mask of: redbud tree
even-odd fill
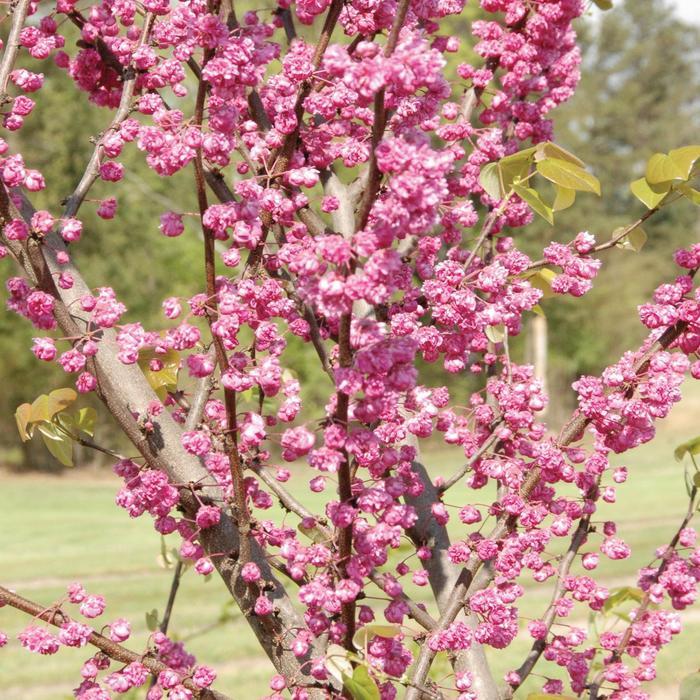
[[[556,144],[549,113],[575,93],[580,57],[571,23],[585,11],[584,0],[480,0],[485,19],[472,22],[477,65],[448,61],[461,39],[444,33],[444,18],[464,12],[464,0],[282,0],[276,6],[244,12],[233,0],[102,0],[79,8],[72,0],[17,0],[7,7],[0,79],[4,140],[0,140],[0,213],[10,310],[34,324],[36,360],[59,364],[76,388],[55,388],[16,409],[21,438],[40,434],[53,455],[68,465],[74,442],[111,454],[123,483],[115,502],[132,517],[151,517],[156,532],[179,539],[176,581],[185,566],[220,577],[274,668],[268,697],[497,700],[522,695],[521,686],[534,670],[544,697],[643,699],[660,651],[681,629],[678,612],[694,602],[700,574],[700,553],[692,526],[699,481],[688,468],[688,512],[634,586],[611,591],[595,580],[599,558],[628,558],[631,549],[597,513],[600,502],[611,503],[628,470],[611,466],[610,457],[653,439],[656,420],[667,416],[687,375],[700,378],[700,297],[692,281],[700,263],[700,245],[674,251],[679,276],[664,282],[638,312],[649,338],[598,376],[582,376],[572,385],[579,406],[557,434],[540,419],[548,400],[532,366],[514,363],[508,346],[545,295],[582,296],[590,289],[606,249],[643,244],[642,222],[679,199],[700,201],[693,184],[700,145],[655,154],[631,188],[647,212],[615,232],[578,232],[532,256],[519,249],[534,216],[549,221],[581,196],[601,195],[598,180],[576,156]],[[89,207],[119,227],[119,202],[89,198],[95,181],[120,182],[125,149],[138,149],[158,176],[188,176],[198,210],[162,212],[159,236],[200,235],[204,274],[193,297],[162,299],[163,322],[149,329],[132,317],[109,285],[89,288],[72,258],[81,238],[91,236],[80,215]],[[0,586],[0,602],[32,616],[15,642],[43,656],[83,646],[87,657],[73,695],[84,700],[104,700],[138,688],[148,700],[228,697],[214,688],[216,673],[166,634],[167,620],[142,649],[129,647],[130,621],[90,622],[105,611],[105,599],[75,582],[60,601],[36,602]],[[76,95],[104,114],[104,127],[74,191],[53,211],[34,209],[32,194],[52,186],[12,145],[41,97],[47,60],[70,75]],[[302,413],[305,395],[288,345],[294,336],[313,347],[317,376],[327,375],[330,388],[322,415]],[[132,448],[125,456],[94,440],[95,413],[78,395],[98,396]],[[494,677],[485,649],[506,650],[518,634],[530,637],[531,650],[503,677]],[[421,441],[444,441],[461,465],[453,471],[421,462]],[[550,589],[551,602],[534,620],[521,617],[520,602],[533,582]],[[571,617],[608,611],[631,601],[631,612],[588,631]],[[441,383],[426,385],[425,363],[441,368]],[[679,447],[678,457],[700,451],[698,441]],[[470,498],[449,498],[458,483]]]

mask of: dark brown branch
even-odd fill
[[[613,236],[607,241],[596,246],[591,250],[589,254],[598,253],[611,248],[615,246],[619,243],[652,216],[658,212],[659,208],[657,207],[646,212],[637,220],[623,229],[617,234]],[[530,264],[525,271],[526,272],[539,269],[549,264],[546,260],[540,259]]]
[[[261,174],[268,173],[267,186],[269,187],[287,170],[295,149],[303,121],[304,103],[311,91],[313,83],[313,76],[302,83],[297,94],[294,110],[296,121],[296,126],[294,130],[285,136],[282,146],[271,154],[264,170]],[[331,4],[325,18],[323,27],[311,61],[314,71],[319,68],[342,9],[344,0],[332,0]],[[260,216],[262,224],[263,233],[260,241],[250,254],[246,262],[246,270],[250,271],[251,276],[255,276],[263,255],[264,248],[273,222],[272,214],[268,211],[263,211]]]
[[[244,564],[251,560],[251,516],[247,504],[244,477],[237,446],[237,403],[235,390],[224,388],[224,400],[227,422],[226,451],[229,460],[236,519],[240,535],[239,563]],[[204,239],[204,260],[206,284],[209,311],[207,317],[216,354],[218,366],[221,374],[228,369],[228,356],[222,340],[213,330],[213,325],[218,316],[218,302],[216,282],[215,236],[213,231],[203,223],[208,207],[202,149],[199,145],[194,161],[196,191]],[[207,89],[205,80],[200,80],[197,91],[193,121],[194,125],[202,128]],[[214,49],[205,49],[202,67],[214,56]]]
[[[99,633],[93,630],[88,638],[88,643],[97,648],[113,660],[126,664],[137,662],[142,664],[154,678],[163,671],[169,667],[159,660],[148,654],[138,654],[113,641]],[[71,619],[59,609],[40,605],[21,596],[0,585],[0,601],[5,604],[56,627],[60,627]],[[203,700],[231,700],[228,696],[213,690],[201,690],[188,678],[184,678],[182,684],[192,692],[196,698]]]
[[[96,144],[89,162],[78,184],[72,194],[67,198],[63,215],[65,219],[76,215],[87,194],[99,175],[103,136]],[[137,74],[133,68],[129,67],[123,71],[122,92],[118,108],[109,126],[105,132],[105,136],[118,129],[120,125],[127,117],[131,110],[131,103],[136,85]],[[140,48],[147,40],[153,24],[154,14],[148,13],[145,18],[138,44]]]
[[[367,182],[357,215],[357,229],[364,229],[372,207],[379,189],[381,177],[376,158],[376,150],[383,136],[387,122],[387,117],[385,105],[385,89],[383,86],[374,97],[374,116],[372,128],[370,158],[368,169]],[[403,26],[409,6],[411,0],[400,0],[388,39],[384,49],[384,56],[388,59],[393,53],[397,44],[400,31]]]

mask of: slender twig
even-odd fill
[[[496,223],[498,218],[503,212],[513,193],[511,190],[504,198],[498,207],[490,212],[484,221],[479,237],[473,247],[467,260],[464,265],[464,269],[468,271],[480,248],[486,240],[492,231]]]
[[[297,37],[297,33],[292,13],[288,8],[278,10],[277,15],[281,21],[284,29],[288,44],[290,44]]]
[[[697,487],[693,486],[689,495],[689,503],[685,516],[661,558],[661,561],[632,619],[622,636],[618,644],[610,656],[604,663],[604,667],[595,677],[589,686],[590,700],[597,700],[601,685],[603,681],[606,667],[619,662],[632,638],[635,624],[640,623],[651,602],[651,590],[666,570],[679,542],[682,533],[694,516],[696,511],[696,498],[698,491]]]
[[[179,559],[175,566],[168,598],[162,620],[159,628],[162,633],[166,634],[168,630],[169,624],[180,583],[183,572],[183,562]]]
[[[587,255],[601,252],[615,246],[632,233],[636,229],[652,216],[660,210],[658,207],[649,210],[634,222],[623,228],[620,232],[613,236],[607,241],[596,246]],[[549,263],[543,258],[532,263],[526,268],[525,273],[544,267]]]
[[[167,634],[170,620],[181,578],[183,571],[183,565],[182,560],[178,560],[175,567],[168,598],[162,620],[159,626],[159,631],[164,634]],[[154,686],[156,682],[156,677],[152,676],[149,688]]]
[[[304,103],[311,91],[313,83],[313,77],[303,81],[297,93],[294,110],[296,121],[295,129],[290,133],[286,135],[281,147],[271,153],[263,171],[269,173],[267,180],[267,187],[272,186],[280,175],[286,171],[292,158],[303,121]],[[328,11],[311,61],[314,71],[318,70],[343,7],[344,0],[332,0]],[[256,275],[263,253],[269,232],[274,222],[272,214],[266,210],[260,213],[263,233],[259,242],[249,255],[245,266],[252,276]]]
[[[510,695],[518,689],[529,675],[540,658],[546,647],[546,638],[557,617],[557,609],[556,604],[564,591],[565,582],[579,549],[586,541],[590,528],[591,514],[589,513],[581,519],[572,537],[566,552],[561,559],[557,574],[557,581],[553,591],[550,604],[542,618],[546,631],[546,635],[539,639],[535,640],[525,660],[517,670],[518,682],[510,688]],[[596,484],[594,491],[597,491],[598,485]]]
[[[330,541],[332,538],[332,532],[326,525],[327,522],[325,518],[314,514],[310,511],[299,501],[281,484],[277,480],[274,476],[270,468],[253,461],[251,468],[277,497],[284,508],[288,511],[297,515],[302,519],[312,519],[315,523],[313,530],[317,533],[319,537],[325,541]]]
[[[87,43],[88,46],[92,45],[96,49],[100,56],[101,60],[119,76],[123,76],[125,69],[116,56],[101,37],[97,37],[94,41]],[[77,27],[82,30],[87,21],[80,11],[74,9],[67,14],[69,20]]]
[[[497,432],[504,419],[499,419],[493,428],[490,435],[479,447],[474,454],[470,457],[466,463],[449,478],[437,487],[438,492],[442,494],[457,483],[481,458],[484,454],[492,448],[498,440]]]
[[[122,455],[108,448],[102,446],[89,439],[78,436],[69,435],[78,444],[82,446],[102,453],[120,460],[125,458]]]
[[[154,678],[163,671],[169,669],[166,664],[148,654],[139,654],[128,649],[93,630],[88,638],[88,643],[97,648],[113,660],[126,664],[137,662],[142,664]],[[52,607],[47,608],[23,597],[4,587],[0,586],[0,602],[57,627],[61,626],[71,618],[59,609]],[[188,677],[181,682],[189,690],[194,693],[194,696],[203,700],[231,700],[228,696],[215,691],[199,689]]]
[[[398,596],[395,596],[396,599],[400,600],[406,604],[409,610],[409,616],[428,631],[436,629],[438,623],[432,616],[409,597],[405,593],[401,592]],[[370,572],[369,577],[380,589],[384,591],[388,584],[384,575],[375,569]]]
[[[74,191],[66,200],[63,217],[67,218],[75,216],[93,184],[98,179],[104,135],[96,144],[91,157],[81,178]],[[106,135],[118,129],[119,125],[126,119],[131,110],[133,97],[137,79],[137,71],[131,66],[123,72],[122,92],[118,108],[109,126],[105,132]],[[153,13],[148,13],[145,18],[137,48],[143,45],[148,39],[153,23],[154,17]]]
[[[341,316],[339,331],[339,365],[343,368],[351,367],[352,362],[352,352],[350,340],[351,313],[347,312]],[[348,504],[352,499],[352,482],[350,456],[347,450],[343,449],[343,460],[338,470],[338,494],[341,503]],[[352,553],[353,527],[351,522],[347,526],[339,528],[338,535],[338,544],[340,568],[345,575]],[[341,611],[341,617],[345,625],[345,647],[351,651],[353,647],[352,642],[355,624],[355,602],[351,601],[342,604]],[[347,430],[349,414],[349,395],[339,390],[336,393],[336,408],[333,420]]]
[[[376,157],[376,150],[384,134],[387,123],[387,117],[385,105],[385,89],[383,86],[374,97],[374,117],[372,127],[370,158],[367,170],[367,183],[360,204],[356,219],[358,229],[363,229],[367,223],[368,218],[379,188],[381,177]],[[384,57],[389,58],[393,53],[398,42],[400,31],[403,26],[409,6],[411,0],[400,0],[384,50]]]
[[[243,565],[250,560],[251,552],[250,536],[251,530],[251,516],[248,508],[243,471],[237,446],[237,402],[235,390],[224,388],[224,402],[227,420],[227,438],[226,450],[229,460],[236,519],[240,535],[239,563]],[[203,223],[208,206],[202,148],[198,146],[194,160],[195,183],[204,239],[204,254],[206,289],[209,305],[207,316],[220,371],[225,372],[229,365],[227,352],[222,339],[213,331],[213,325],[218,316],[218,306],[216,284],[215,233]],[[195,126],[202,128],[207,90],[207,86],[205,80],[199,80],[193,122]],[[214,49],[205,49],[202,64],[202,69],[214,55]],[[218,11],[218,7],[213,8]]]

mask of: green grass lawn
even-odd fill
[[[46,606],[63,594],[68,583],[79,579],[90,591],[106,595],[108,619],[127,617],[135,629],[128,646],[141,651],[148,635],[144,614],[155,607],[162,611],[169,589],[171,573],[158,566],[160,540],[147,517],[132,520],[113,504],[118,482],[110,478],[17,476],[1,475],[3,507],[0,519],[0,583]],[[686,503],[681,466],[673,460],[673,446],[700,432],[697,409],[700,405],[700,393],[691,387],[692,397],[661,429],[656,441],[627,455],[623,462],[630,468],[630,480],[619,489],[618,503],[604,508],[602,516],[617,519],[620,534],[633,548],[633,557],[623,562],[603,562],[600,568],[603,580],[609,587],[635,583],[634,570],[651,559],[655,547],[667,541],[679,522]],[[222,583],[214,576],[207,582],[189,571],[185,576],[171,622],[171,633],[183,640],[200,661],[214,666],[220,672],[216,687],[236,698],[255,698],[265,694],[272,667],[260,652],[244,621],[235,615],[220,623],[227,597]],[[52,700],[71,697],[71,689],[78,684],[80,664],[87,655],[85,650],[62,649],[57,655],[40,659],[24,652],[14,640],[0,652],[0,697],[4,700]],[[660,656],[658,681],[649,686],[656,698],[676,698],[678,680],[700,666],[700,618],[691,611],[684,613],[686,632]],[[519,638],[507,651],[493,654],[493,666],[499,675],[519,664],[528,646],[526,638]],[[536,617],[545,609],[549,599],[549,586],[530,585],[521,613],[525,618]],[[8,608],[0,609],[0,629],[13,637],[27,622],[26,617]],[[459,455],[440,450],[428,453],[424,460],[449,473],[459,462]],[[450,495],[449,502],[457,505],[468,501],[465,489]],[[517,697],[523,697],[536,686],[530,685]],[[299,475],[297,481],[301,490],[306,475]],[[318,497],[311,497],[310,506],[319,505]]]

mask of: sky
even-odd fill
[[[700,25],[700,0],[672,0],[672,4],[676,6],[678,13],[684,20],[695,23]]]

